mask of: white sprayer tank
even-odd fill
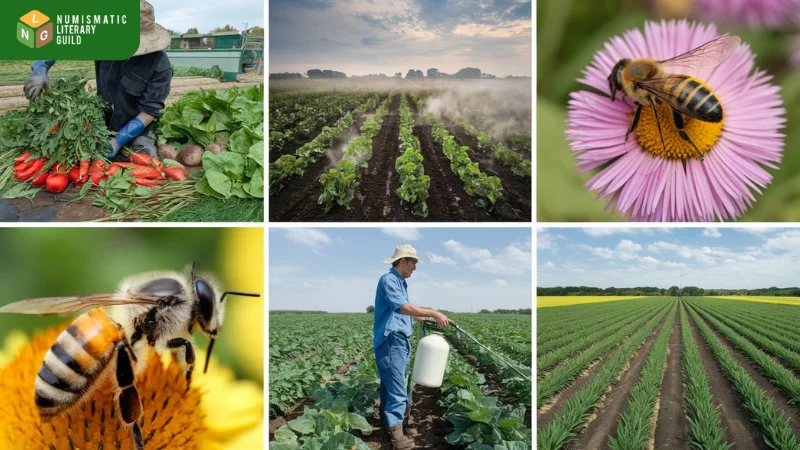
[[[442,384],[450,348],[448,342],[439,334],[432,333],[419,340],[416,352],[412,375],[412,380],[416,383],[426,387],[436,388],[441,386]]]

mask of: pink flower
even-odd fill
[[[697,0],[697,5],[704,16],[712,20],[737,22],[755,29],[762,27],[781,29],[800,24],[800,0]]]
[[[667,103],[659,105],[659,116],[664,142],[660,138],[651,107],[643,108],[640,123],[626,143],[625,136],[631,124],[635,106],[629,97],[611,101],[608,77],[616,63],[624,58],[638,59],[646,56],[665,61],[719,37],[715,27],[689,23],[682,21],[646,22],[644,34],[635,29],[613,38],[599,51],[578,81],[602,93],[583,91],[573,92],[570,96],[566,135],[582,172],[601,169],[585,186],[607,201],[607,208],[612,207],[633,221],[707,221],[737,219],[750,207],[772,178],[765,168],[778,168],[784,145],[782,132],[785,111],[778,93],[779,88],[769,83],[771,78],[763,71],[754,71],[754,55],[744,43],[726,60],[712,69],[695,70],[687,69],[680,72],[701,79],[713,90],[723,107],[723,122],[716,124],[686,118],[686,132],[703,153],[703,161],[698,160],[696,150],[679,138]]]

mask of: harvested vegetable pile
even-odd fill
[[[106,147],[110,133],[103,120],[103,99],[93,94],[88,94],[85,89],[86,81],[74,77],[66,79],[54,79],[49,88],[36,98],[25,111],[13,110],[0,117],[0,190],[5,198],[33,197],[41,186],[52,192],[63,192],[69,183],[68,174],[69,168],[77,167],[79,172],[85,166],[83,182],[87,181],[90,160],[105,159]]]

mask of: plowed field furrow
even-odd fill
[[[735,391],[732,384],[723,373],[707,346],[691,315],[688,321],[691,325],[693,337],[697,345],[705,370],[708,375],[713,399],[719,406],[720,417],[722,424],[726,431],[725,437],[727,441],[733,443],[735,449],[770,449],[763,441],[759,428],[752,422],[748,413],[741,405],[742,401]]]
[[[676,312],[676,316],[668,347],[667,364],[663,377],[661,389],[659,395],[659,405],[655,430],[655,439],[654,443],[656,449],[678,449],[689,448],[686,442],[686,437],[689,432],[686,414],[685,396],[682,377],[682,357],[680,319],[680,307]]]

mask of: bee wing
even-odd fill
[[[635,81],[634,85],[639,88],[643,89],[657,97],[661,100],[669,104],[674,108],[683,111],[684,107],[678,103],[677,96],[673,96],[669,95],[667,87],[674,85],[671,83],[679,83],[685,80],[685,77],[679,76],[667,76],[663,77]],[[650,105],[643,105],[647,107]]]
[[[681,68],[691,71],[712,68],[726,60],[729,57],[739,48],[741,41],[740,37],[729,35],[723,35],[696,48],[675,57],[659,62],[664,65],[671,71],[676,71],[675,68]]]
[[[46,316],[53,315],[66,316],[75,315],[89,309],[119,305],[156,305],[162,297],[138,293],[130,293],[124,294],[114,293],[112,294],[99,294],[84,296],[52,297],[29,299],[16,302],[0,307],[0,313],[11,313],[34,314]]]

